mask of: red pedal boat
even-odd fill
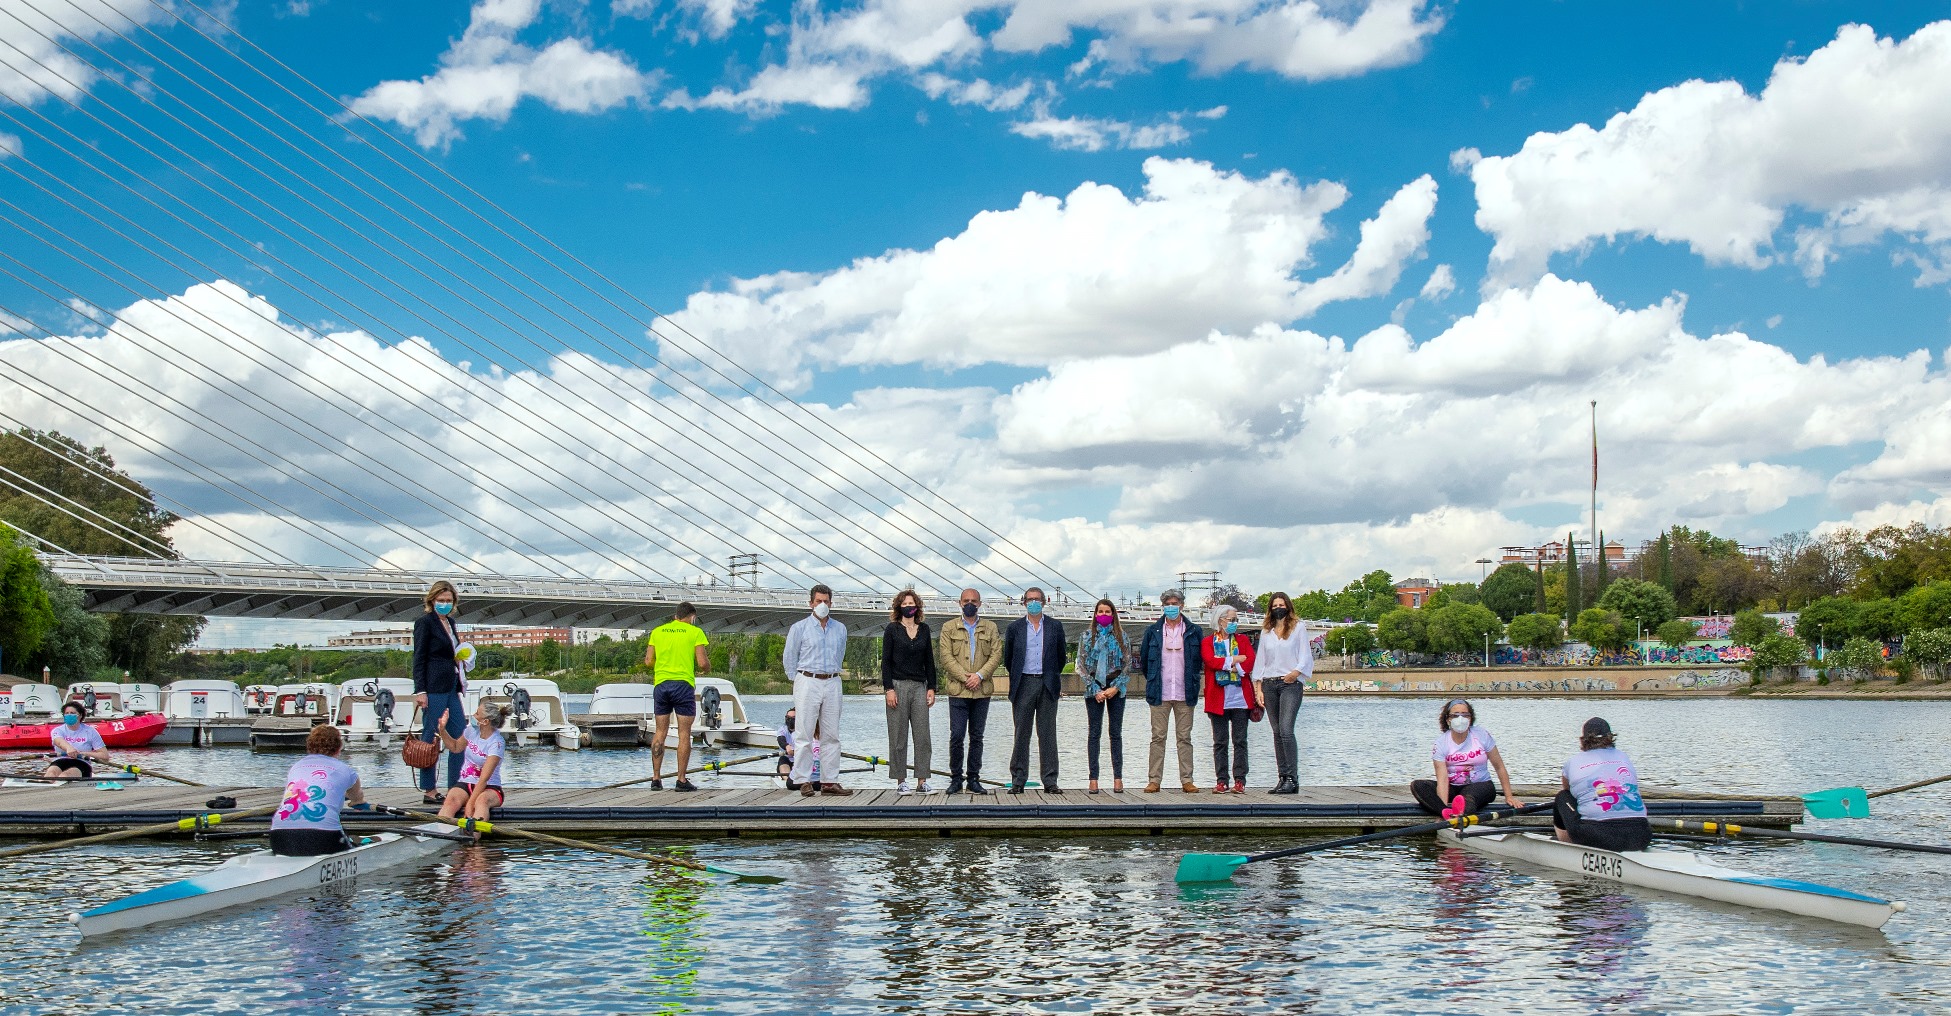
[[[164,731],[168,718],[158,712],[134,716],[94,721],[93,725],[108,748],[129,748],[146,746]],[[51,745],[50,733],[59,724],[51,723],[0,723],[0,750],[49,750]]]

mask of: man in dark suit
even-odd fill
[[[1050,793],[1063,793],[1057,785],[1058,761],[1056,742],[1056,715],[1067,651],[1062,623],[1043,614],[1045,599],[1043,590],[1031,586],[1022,596],[1026,615],[1010,623],[1004,638],[1004,664],[1010,678],[1009,694],[1014,722],[1014,741],[1010,763],[1013,795],[1022,793],[1027,781],[1029,742],[1033,727],[1037,738],[1043,790]]]

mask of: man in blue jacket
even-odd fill
[[[1145,693],[1151,716],[1151,734],[1147,794],[1160,792],[1164,768],[1165,746],[1168,724],[1175,724],[1179,775],[1184,793],[1196,793],[1198,789],[1193,777],[1193,754],[1190,730],[1204,679],[1204,669],[1199,647],[1204,631],[1188,617],[1183,616],[1183,594],[1171,588],[1160,595],[1163,616],[1144,630],[1139,656],[1146,680]]]
[[[1060,620],[1044,616],[1045,597],[1041,588],[1031,587],[1022,596],[1026,615],[1012,622],[1004,633],[1003,662],[1010,678],[1009,694],[1014,722],[1014,741],[1010,760],[1011,794],[1022,794],[1027,780],[1029,745],[1032,727],[1037,737],[1043,790],[1050,793],[1063,793],[1057,785],[1058,759],[1056,743],[1056,715],[1066,657],[1065,635]]]

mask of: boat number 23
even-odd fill
[[[1620,858],[1601,853],[1585,852],[1582,859],[1582,868],[1585,872],[1602,877],[1617,880],[1623,876],[1623,863]]]
[[[319,865],[318,883],[323,884],[355,877],[358,873],[358,857],[335,858]]]

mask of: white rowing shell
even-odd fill
[[[1597,879],[1762,909],[1769,909],[1870,928],[1879,928],[1906,905],[1816,883],[1766,877],[1713,863],[1696,852],[1660,849],[1622,853],[1562,842],[1533,832],[1459,837],[1454,829],[1438,832],[1442,841],[1491,856],[1517,859]]]
[[[209,872],[135,894],[72,916],[68,918],[86,937],[188,918],[229,907],[249,904],[284,894],[349,882],[361,875],[425,858],[456,846],[455,840],[398,833],[379,833],[364,837],[362,844],[341,853],[308,857],[285,857],[264,850],[233,857]],[[452,832],[452,826],[430,822],[415,829]]]

